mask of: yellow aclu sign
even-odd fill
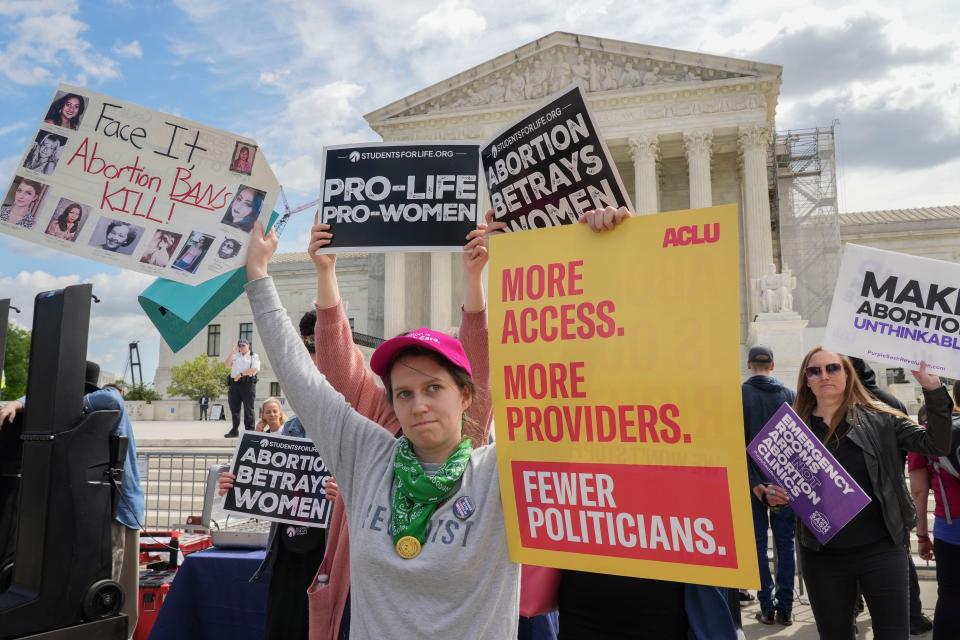
[[[758,577],[747,476],[740,387],[739,332],[738,217],[735,205],[630,218],[615,230],[597,234],[580,225],[501,235],[492,239],[490,270],[490,349],[501,488],[513,560],[525,563],[589,571],[724,586],[755,587]]]

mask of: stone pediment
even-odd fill
[[[613,96],[620,92],[689,88],[696,89],[707,83],[717,84],[762,77],[779,79],[782,67],[748,61],[566,33],[557,32],[475,67],[368,114],[366,118],[371,125],[389,120],[443,113],[495,108],[499,106],[540,100],[577,81],[587,93]]]

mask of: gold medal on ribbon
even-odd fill
[[[405,559],[412,559],[419,555],[421,548],[421,543],[415,537],[407,535],[400,538],[396,544],[396,550],[399,556]]]

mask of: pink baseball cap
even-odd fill
[[[387,374],[399,352],[409,347],[417,347],[429,350],[437,353],[453,364],[462,368],[472,377],[472,372],[469,360],[459,340],[444,333],[438,332],[424,327],[390,339],[381,344],[372,355],[370,365],[372,370],[382,378]]]

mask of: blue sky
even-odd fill
[[[317,0],[187,0],[159,1],[0,0],[0,182],[9,180],[58,81],[62,80],[257,139],[293,205],[309,201],[317,192],[321,146],[376,139],[361,115],[557,29],[784,65],[784,84],[777,114],[778,129],[824,126],[839,118],[841,206],[845,211],[960,204],[960,55],[954,42],[955,4],[949,1],[849,2],[728,0],[639,3],[634,0],[531,0],[522,4],[506,0],[356,0],[348,4]],[[92,279],[104,302],[94,306],[90,353],[106,370],[122,371],[128,342],[140,339],[146,380],[153,378],[159,339],[135,299],[151,279],[0,236],[0,297],[11,297],[25,312],[14,319],[29,327],[33,296],[40,291]],[[309,219],[307,214],[287,228],[281,251],[303,250]]]

